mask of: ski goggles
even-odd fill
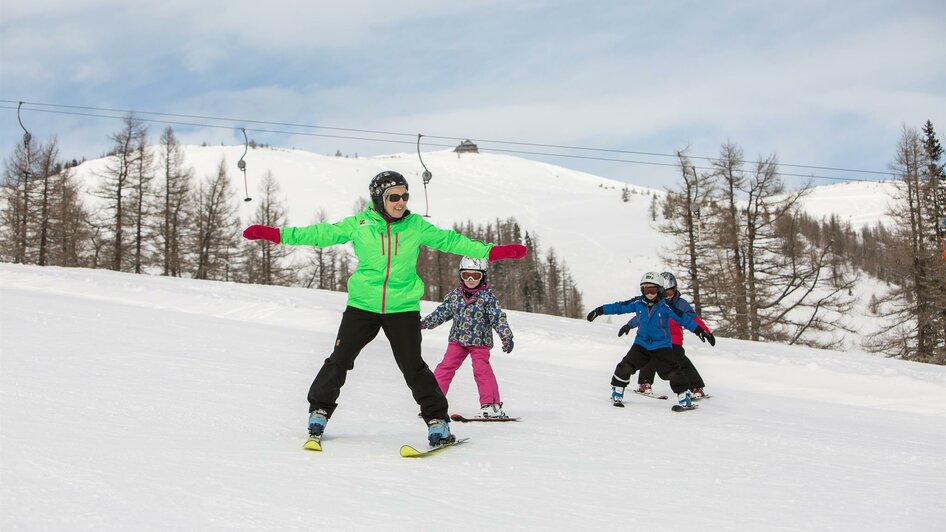
[[[409,193],[406,192],[402,194],[390,194],[385,198],[391,202],[397,202],[402,200],[407,201],[409,200]]]
[[[477,281],[481,279],[483,275],[481,271],[461,271],[460,273],[461,279],[465,280]]]
[[[649,285],[651,286],[642,286],[641,289],[641,293],[645,295],[655,295],[659,293],[659,287],[658,287],[654,285]]]

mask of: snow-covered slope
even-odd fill
[[[650,195],[663,192],[629,185],[633,192],[629,202],[622,202],[624,183],[568,169],[509,156],[489,154],[458,154],[448,151],[424,153],[424,162],[434,175],[427,191],[429,210],[425,204],[420,165],[416,153],[359,159],[318,155],[302,151],[279,149],[252,149],[246,156],[249,195],[253,198],[264,174],[270,170],[282,189],[290,225],[307,225],[316,222],[321,209],[332,222],[352,214],[358,199],[368,197],[367,186],[373,176],[386,168],[403,173],[411,185],[411,211],[430,215],[431,223],[448,228],[455,222],[487,223],[515,216],[525,230],[539,234],[544,252],[551,247],[566,261],[587,304],[596,305],[621,299],[636,291],[640,276],[646,271],[663,269],[656,252],[663,239],[649,224]],[[245,222],[251,219],[258,202],[243,202],[244,180],[236,166],[244,147],[188,147],[185,151],[186,160],[200,178],[215,174],[223,159],[238,191],[239,210]],[[96,173],[103,171],[104,159],[81,164],[76,173],[92,190]]]
[[[523,417],[522,423],[480,426],[453,424],[456,434],[472,438],[468,444],[424,460],[401,459],[397,450],[402,443],[423,444],[426,431],[382,336],[364,349],[343,391],[320,454],[302,451],[309,383],[333,344],[346,295],[306,289],[240,285],[76,269],[0,266],[0,530],[472,530],[769,530],[942,530],[946,524],[940,489],[946,474],[946,368],[846,353],[720,339],[715,349],[687,338],[687,349],[714,395],[693,412],[671,413],[668,402],[630,396],[625,410],[609,406],[609,376],[630,342],[615,335],[616,324],[509,312],[517,347],[509,356],[495,349],[492,359],[508,413]],[[459,372],[449,393],[452,411],[470,413],[479,405],[468,363]],[[446,343],[447,327],[424,332],[424,355],[430,365],[438,363]]]
[[[667,269],[658,253],[668,240],[657,230],[650,216],[651,202],[665,193],[518,157],[490,154],[457,154],[450,151],[425,152],[424,161],[434,176],[425,194],[421,176],[423,169],[415,153],[369,158],[351,158],[320,155],[298,150],[259,148],[246,153],[248,194],[254,198],[264,173],[271,172],[277,180],[288,211],[289,225],[309,225],[322,210],[331,222],[352,214],[358,198],[367,198],[367,183],[380,170],[391,169],[404,173],[411,185],[411,210],[421,214],[429,212],[432,222],[444,228],[458,222],[486,223],[515,216],[524,229],[539,235],[543,252],[552,248],[566,261],[588,308],[636,295],[639,279],[645,271]],[[805,201],[806,210],[819,218],[833,212],[857,225],[885,219],[883,214],[892,185],[881,183],[854,183],[815,188]],[[241,218],[248,224],[259,201],[244,202],[244,179],[236,164],[244,152],[243,146],[186,146],[185,159],[200,179],[216,174],[220,161],[224,161],[236,189]],[[864,319],[863,314],[841,318],[858,330],[857,334],[835,334],[842,346],[859,346],[861,336],[876,331],[876,320]],[[107,161],[100,159],[82,164],[76,171],[91,192]],[[856,307],[864,310],[877,287],[867,279],[857,293],[860,300]],[[630,188],[629,202],[622,201],[622,189]],[[705,316],[712,326],[714,316]]]
[[[849,222],[855,231],[881,223],[889,226],[892,221],[887,213],[897,194],[897,183],[892,181],[877,182],[871,181],[856,182],[836,184],[813,187],[810,193],[802,201],[803,208],[809,215],[826,220],[833,214],[842,222]]]

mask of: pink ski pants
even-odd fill
[[[501,402],[497,381],[489,361],[490,353],[490,348],[483,346],[463,346],[454,342],[449,342],[443,359],[434,370],[434,375],[445,397],[456,372],[469,354],[471,358],[474,378],[477,385],[481,405]]]

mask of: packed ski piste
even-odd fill
[[[321,223],[304,227],[272,227],[253,224],[243,231],[244,238],[278,244],[322,248],[351,242],[359,265],[348,281],[348,298],[333,348],[309,387],[308,437],[302,448],[321,453],[323,435],[337,408],[341,390],[359,352],[382,331],[390,344],[394,358],[419,408],[419,416],[427,426],[427,450],[404,444],[400,450],[401,457],[427,457],[470,440],[454,436],[449,423],[496,423],[521,421],[506,414],[490,360],[494,331],[499,335],[503,352],[509,354],[514,348],[513,332],[498,299],[489,285],[489,262],[524,259],[528,251],[525,245],[484,243],[451,230],[440,229],[406,208],[410,197],[408,181],[396,171],[382,171],[368,184],[371,203],[361,212],[335,223]],[[602,315],[634,314],[617,332],[620,337],[637,328],[633,344],[617,365],[611,378],[611,405],[624,408],[624,394],[633,374],[639,373],[637,394],[654,399],[669,399],[651,391],[655,376],[668,381],[677,398],[671,410],[681,412],[697,409],[697,400],[708,397],[703,380],[683,348],[683,327],[715,347],[715,335],[681,295],[673,273],[646,272],[641,279],[639,296],[594,308],[587,316],[589,322]],[[425,288],[415,269],[421,246],[458,255],[457,286],[432,313],[421,319],[419,303]],[[468,356],[471,360],[481,408],[473,415],[449,414],[446,396],[456,373]],[[432,372],[421,356],[422,330],[433,328],[452,320],[448,342],[442,360]]]

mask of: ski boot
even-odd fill
[[[691,399],[694,400],[698,400],[704,398],[706,395],[703,388],[701,387],[695,387],[691,392]]]
[[[638,388],[637,392],[641,394],[649,395],[653,395],[652,386],[650,383],[641,383]]]
[[[612,386],[612,392],[611,397],[613,406],[618,407],[624,407],[623,399],[625,388],[621,387]]]
[[[485,404],[481,405],[480,417],[487,418],[504,418],[508,416],[505,413],[502,408],[503,403],[499,403]]]
[[[679,412],[682,411],[697,409],[697,405],[693,403],[691,394],[690,390],[685,390],[677,395],[678,404],[672,406],[672,410]]]
[[[427,422],[428,426],[428,440],[430,447],[438,447],[455,440],[455,436],[451,434],[448,421],[442,419],[432,419]]]
[[[310,413],[308,424],[308,428],[310,437],[321,438],[328,421],[326,410],[319,409]]]

